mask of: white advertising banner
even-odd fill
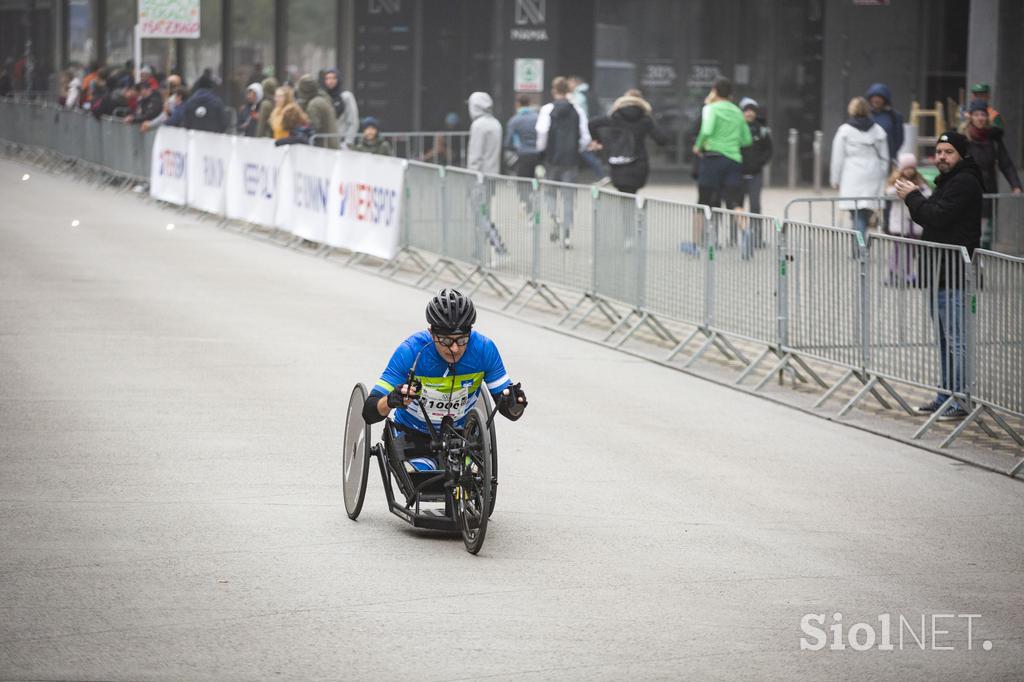
[[[187,161],[189,141],[188,133],[185,129],[166,126],[158,127],[153,147],[150,180],[150,193],[154,198],[183,206],[187,199]]]
[[[197,131],[189,131],[189,142],[187,168],[188,205],[200,210],[221,215],[225,213],[226,175],[232,156],[234,136]]]
[[[283,162],[291,145],[276,147],[270,138],[236,137],[233,157],[227,171],[226,215],[230,218],[252,223],[270,226],[275,225],[275,211],[278,194],[278,180]]]
[[[305,239],[321,243],[325,241],[332,174],[339,152],[305,145],[291,145],[278,177],[278,193],[280,199],[277,203],[275,225]]]
[[[337,160],[331,180],[330,215],[327,225],[326,244],[387,259],[393,258],[397,252],[400,237],[401,209],[406,162],[390,157],[357,152],[336,152]]]

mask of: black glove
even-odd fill
[[[501,413],[509,419],[514,421],[521,417],[528,403],[525,392],[521,387],[521,382],[507,386],[508,394],[502,393],[500,397],[498,406]]]
[[[387,395],[387,406],[393,409],[406,407],[406,399],[415,399],[420,387],[418,382],[414,382],[413,386],[405,385],[397,387]],[[402,387],[407,387],[408,393],[402,393]]]

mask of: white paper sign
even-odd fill
[[[225,210],[226,186],[226,175],[232,156],[234,136],[197,131],[189,131],[189,147],[187,168],[188,188],[188,205],[207,212],[224,216]]]
[[[138,0],[138,19],[142,38],[172,38],[195,39],[200,38],[200,0]]]
[[[321,243],[325,241],[332,174],[339,152],[305,145],[291,145],[280,172],[278,180],[279,200],[276,207],[275,225],[305,239]]]
[[[275,147],[273,141],[268,138],[236,137],[234,150],[227,174],[226,213],[229,218],[269,226],[275,224],[275,209],[278,196],[277,186],[281,168],[290,145]]]
[[[182,128],[165,126],[158,127],[152,153],[150,184],[150,193],[154,198],[183,206],[187,199],[187,183],[188,131]]]
[[[402,198],[406,163],[401,158],[346,151],[338,153],[331,184],[332,191],[329,206],[330,215],[325,242],[330,245],[387,259],[393,258],[397,252],[400,234]]]

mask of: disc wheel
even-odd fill
[[[498,481],[498,455],[495,422],[492,421],[488,430],[489,434],[491,458],[491,480],[492,480],[489,512],[488,516],[492,515],[495,507]],[[492,399],[488,391],[483,390],[483,400],[477,402],[477,408],[482,409],[481,418],[481,422],[486,426],[488,418],[494,407]]]
[[[460,485],[453,490],[456,515],[467,552],[474,554],[479,552],[484,542],[491,505],[492,475],[491,441],[486,431],[486,426],[478,411],[473,411],[467,417],[464,428],[464,432],[468,447],[463,462],[463,472]]]
[[[367,397],[367,392],[363,384],[359,383],[354,386],[350,397],[347,412],[344,434],[343,459],[343,490],[345,506],[349,518],[355,520],[361,511],[366,491],[370,452],[370,427],[365,422],[362,416],[362,409]]]

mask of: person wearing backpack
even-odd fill
[[[536,127],[537,138],[536,147],[541,156],[545,172],[545,179],[572,184],[577,179],[581,160],[581,152],[589,146],[591,139],[585,116],[568,98],[569,90],[567,79],[560,76],[553,79],[551,89],[553,101],[543,106],[539,112]],[[569,236],[573,217],[573,192],[552,188],[548,195],[548,208],[554,222],[554,228],[551,235],[552,241],[562,240],[564,248],[571,248]],[[556,196],[557,192],[563,193],[563,212],[560,220],[557,215]]]
[[[619,192],[634,194],[645,185],[649,174],[648,157],[645,144],[648,135],[661,147],[669,142],[671,138],[658,128],[651,116],[651,105],[641,97],[640,91],[631,89],[615,101],[610,115],[596,118],[590,121],[589,130],[599,149],[603,149],[610,168],[611,182]]]

